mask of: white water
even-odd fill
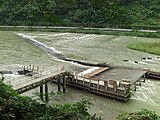
[[[62,49],[65,44],[67,48],[63,50],[67,50],[72,53],[74,51],[79,51],[77,50],[81,51],[73,54],[80,55],[84,52],[85,54],[83,55],[89,56],[87,60],[90,61],[90,60],[93,54],[94,58],[94,61],[98,62],[97,58],[104,60],[104,62],[111,58],[112,63],[117,62],[116,60],[120,60],[123,61],[123,59],[129,59],[129,62],[126,64],[131,63],[128,65],[136,66],[149,67],[153,69],[155,68],[159,69],[157,66],[160,64],[154,64],[159,62],[154,62],[154,60],[140,60],[141,57],[146,57],[150,56],[150,54],[129,50],[127,49],[123,46],[121,46],[122,42],[121,44],[122,39],[118,38],[109,40],[104,44],[97,44],[100,39],[96,40],[95,45],[93,40],[89,41],[89,39],[94,39],[92,38],[98,37],[93,35],[89,36],[84,35],[84,36],[77,37],[77,34],[68,34],[64,34],[56,35],[62,38],[58,38],[52,39],[53,45],[53,42],[56,47],[56,43],[54,43],[54,39],[56,42],[56,39],[58,44],[59,45],[63,44]],[[99,111],[103,111],[103,116],[107,116],[112,118],[123,112],[130,112],[139,110],[142,108],[146,108],[152,110],[154,110],[160,114],[160,88],[159,90],[160,83],[156,81],[154,81],[146,80],[146,83],[142,83],[142,87],[138,87],[137,91],[135,93],[130,100],[126,103],[122,103],[112,99],[106,98],[91,94],[81,91],[73,89],[67,88],[67,93],[62,95],[64,95],[64,102],[71,102],[79,100],[83,95],[86,96],[91,96],[95,98],[95,102],[94,103],[95,105],[91,110],[92,113],[98,113]],[[88,44],[92,47],[92,49],[89,49],[84,45]],[[51,85],[51,92],[55,86],[56,85]],[[61,60],[57,59],[57,61],[64,62],[66,62],[66,61]],[[108,57],[97,56],[101,54]],[[134,60],[140,62],[138,63],[134,63]],[[152,55],[152,58],[156,59],[154,55]],[[107,46],[102,46],[106,44],[110,44]],[[83,46],[82,49],[78,46]],[[98,47],[98,45],[102,45],[99,48]],[[75,63],[67,62],[73,64],[77,64]],[[124,36],[123,39],[127,39]],[[126,41],[123,43],[127,44]],[[97,48],[98,50],[94,50]],[[63,35],[63,37],[60,36]],[[47,35],[50,36],[52,35]],[[86,41],[88,40],[89,42]],[[93,51],[95,52],[90,52]],[[117,63],[118,64],[121,62]],[[112,120],[114,119],[109,119]]]
[[[49,49],[49,52],[53,53],[51,52],[61,54],[62,56],[66,56],[61,53],[63,52],[58,51],[54,48],[53,47],[49,47],[45,44],[38,41],[32,38],[35,38],[37,36],[31,36],[25,35],[21,33],[18,33],[18,34],[20,37],[28,39],[32,41],[34,45],[35,42],[37,46],[37,43],[39,45],[41,45],[37,47],[39,47],[43,49],[45,52],[47,48],[48,49]],[[57,61],[70,63],[74,65],[76,65],[82,67],[86,67],[86,66],[73,62],[66,61],[61,59],[59,59],[55,56],[53,55],[54,60],[58,60]],[[58,36],[61,35],[68,35],[69,33],[64,34],[66,33],[62,34],[58,34]],[[46,51],[48,52],[48,50]],[[66,57],[67,59],[67,56]]]
[[[38,41],[34,39],[30,36],[25,35],[21,33],[18,33],[18,34],[20,37],[28,39],[34,43],[35,43],[41,46],[41,47],[44,51],[46,47],[48,49],[55,53],[62,54],[61,52],[56,50],[55,48],[51,47],[49,47],[45,44]]]

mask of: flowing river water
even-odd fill
[[[155,71],[160,71],[160,61],[159,56],[146,53],[138,51],[131,50],[126,47],[129,43],[142,41],[145,42],[151,42],[160,41],[160,39],[156,38],[142,38],[138,37],[116,36],[106,35],[84,34],[69,33],[35,32],[18,32],[16,33],[8,31],[5,32],[1,31],[0,34],[0,50],[1,54],[0,61],[0,70],[15,69],[18,67],[23,67],[23,65],[27,65],[32,64],[45,68],[50,69],[55,69],[60,68],[64,65],[65,70],[72,71],[82,71],[88,67],[71,62],[67,62],[60,60],[55,56],[64,57],[92,63],[113,63],[119,65],[132,66],[134,67],[149,68]],[[58,94],[56,98],[50,101],[50,103],[60,103],[75,102],[86,96],[90,96],[94,105],[91,107],[90,112],[100,114],[106,120],[114,120],[117,115],[124,112],[132,112],[145,108],[156,111],[156,113],[160,114],[160,81],[156,80],[147,80],[142,85],[142,87],[139,87],[137,91],[133,94],[130,100],[126,102],[123,102],[108,98],[91,94],[85,91],[68,87],[66,93]],[[49,48],[48,50],[54,51],[54,54],[47,54],[51,51],[44,51],[35,46],[23,37],[25,36],[29,38],[42,45]],[[57,85],[50,82],[49,87],[49,91],[57,92]],[[6,79],[16,80],[24,77],[22,76],[6,76]],[[32,96],[34,92],[39,91],[38,88],[22,94]],[[149,59],[143,60],[140,58],[147,58],[150,57],[153,59]],[[128,62],[124,62],[123,60],[129,60]],[[136,60],[139,63],[135,63]]]

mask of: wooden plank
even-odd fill
[[[108,67],[93,67],[91,68],[90,68],[78,74],[80,76],[82,76],[86,78],[89,78],[102,72],[110,68]]]
[[[110,68],[108,67],[99,67],[99,68],[91,72],[84,75],[84,77],[89,78],[98,74]]]

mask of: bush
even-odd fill
[[[102,119],[100,118],[95,115],[91,115],[88,113],[88,109],[91,105],[91,103],[89,99],[84,98],[79,102],[70,104],[58,105],[49,106],[46,104],[42,104],[33,99],[29,97],[24,97],[20,96],[17,92],[13,90],[11,86],[5,85],[1,79],[0,84],[0,120],[98,120]]]
[[[160,120],[160,116],[159,116],[153,111],[152,111],[145,109],[140,110],[142,111],[131,113],[126,113],[122,114],[117,117],[117,120]]]

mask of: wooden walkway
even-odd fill
[[[31,73],[29,69],[29,78],[28,76],[27,78],[31,80],[21,80],[24,81],[16,84],[11,84],[13,85],[13,89],[21,93],[28,91],[37,87],[40,87],[40,93],[43,93],[43,85],[45,85],[45,93],[48,94],[48,88],[47,83],[50,82],[54,82],[58,83],[58,88],[59,92],[62,84],[63,86],[63,92],[65,92],[66,85],[78,88],[89,91],[89,92],[104,96],[126,101],[130,98],[131,94],[129,93],[132,91],[136,91],[136,87],[137,85],[141,86],[141,81],[145,82],[145,77],[148,73],[148,71],[146,70],[123,68],[117,68],[111,69],[108,67],[93,67],[81,72],[78,74],[68,72],[60,70],[59,72],[55,72],[51,71],[50,74],[45,74],[39,75],[37,71],[36,72],[32,71]],[[46,97],[46,102],[48,99],[48,97]],[[43,99],[43,96],[41,96],[41,99]],[[28,75],[28,74],[24,74],[27,75]],[[141,78],[144,77],[143,79]]]
[[[30,90],[35,88],[39,86],[41,86],[49,82],[51,82],[55,79],[59,78],[63,76],[64,72],[58,72],[56,73],[55,73],[39,77],[39,78],[32,79],[30,78],[32,80],[22,82],[13,86],[13,89],[19,92],[20,93],[22,93]]]

